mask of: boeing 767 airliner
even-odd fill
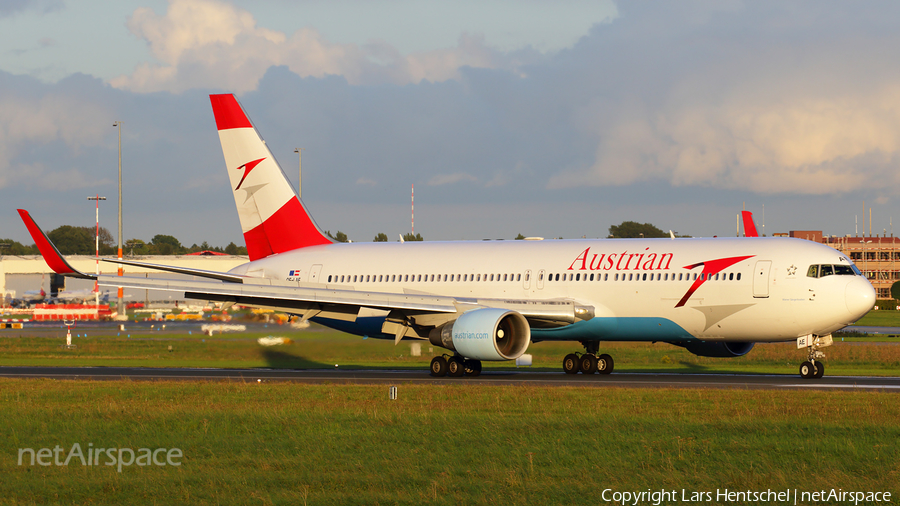
[[[566,355],[562,361],[565,373],[611,373],[614,359],[601,351],[606,341],[664,342],[680,346],[699,356],[735,357],[747,354],[756,342],[796,341],[808,354],[799,371],[804,378],[819,378],[824,372],[822,348],[832,344],[831,333],[859,319],[875,305],[875,290],[847,256],[825,245],[799,239],[771,238],[544,240],[377,243],[333,243],[315,224],[257,130],[232,94],[209,96],[250,261],[225,273],[127,261],[119,262],[204,278],[192,281],[99,275],[99,285],[179,291],[189,298],[280,310],[349,333],[392,340],[421,339],[448,350],[431,361],[432,376],[478,376],[483,361],[512,361],[524,354],[532,342],[561,341],[580,343],[584,351]],[[71,268],[25,210],[18,211],[52,270],[69,277],[96,278]]]

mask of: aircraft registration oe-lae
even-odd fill
[[[819,378],[824,372],[822,348],[832,344],[831,334],[865,315],[875,304],[875,290],[847,256],[826,245],[793,238],[707,238],[346,243],[333,243],[315,224],[257,130],[232,94],[209,96],[250,261],[225,273],[111,259],[106,261],[196,276],[201,279],[153,279],[100,274],[99,285],[179,291],[187,298],[274,309],[353,334],[396,341],[420,338],[448,351],[430,361],[432,376],[478,376],[483,362],[517,360],[533,342],[560,341],[579,343],[585,351],[569,353],[562,361],[565,373],[612,373],[615,361],[601,349],[604,342],[665,342],[707,357],[736,357],[748,354],[755,343],[794,341],[809,354],[799,369],[803,378]],[[49,266],[58,274],[93,279],[94,275],[78,272],[67,263],[26,211],[19,212]]]

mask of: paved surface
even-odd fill
[[[499,372],[487,371],[477,378],[432,378],[427,371],[371,370],[288,370],[256,369],[137,368],[122,367],[0,367],[0,377],[109,380],[125,379],[144,381],[288,381],[305,383],[360,384],[457,384],[530,385],[553,386],[657,388],[669,387],[680,388],[794,389],[849,390],[880,390],[900,393],[900,378],[827,376],[818,380],[803,380],[797,375],[755,375],[616,373],[606,376],[597,374],[589,376],[549,372]]]

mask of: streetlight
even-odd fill
[[[91,201],[91,200],[95,201],[96,207],[95,206],[96,228],[95,244],[96,262],[96,274],[94,291],[95,295],[95,305],[99,307],[99,290],[98,279],[100,274],[99,263],[99,201],[106,200],[106,197],[101,197],[97,195],[93,197],[87,197],[87,200]]]
[[[123,259],[122,236],[122,161],[121,138],[121,131],[122,121],[117,120],[111,125],[118,129],[118,233],[117,242],[118,250],[117,254],[119,262]],[[117,320],[125,320],[125,314],[123,304],[123,288],[120,286],[117,291]],[[118,276],[123,276],[123,268],[121,262],[118,266]]]
[[[0,303],[4,308],[6,305],[6,287],[5,282],[6,276],[5,272],[2,267],[2,255],[3,249],[10,248],[13,243],[5,242],[0,242]]]
[[[300,178],[298,182],[298,198],[302,198],[302,150],[306,148],[295,148],[293,152],[298,153],[298,164],[299,174]]]

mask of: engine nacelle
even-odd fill
[[[752,342],[721,342],[699,341],[692,341],[684,343],[672,343],[683,347],[693,354],[705,357],[714,357],[729,358],[743,356],[750,352],[754,345]]]
[[[454,351],[467,358],[489,361],[515,360],[526,351],[530,343],[530,327],[524,316],[517,312],[498,308],[484,308],[467,311],[455,320],[433,330],[428,337],[432,344]]]

